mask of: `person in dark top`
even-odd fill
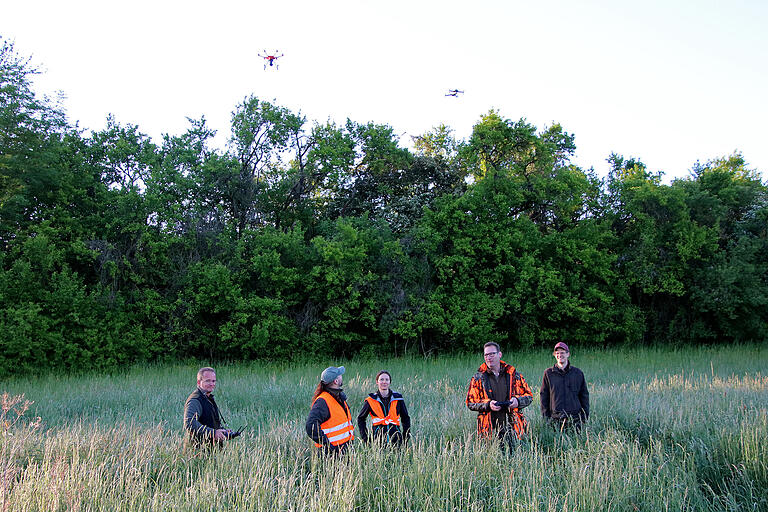
[[[381,439],[394,445],[400,445],[409,439],[411,422],[405,402],[401,394],[390,390],[391,376],[388,371],[382,370],[376,376],[376,380],[378,391],[370,394],[364,401],[362,408],[357,418],[357,423],[361,438],[365,443],[372,439]],[[371,415],[372,429],[372,435],[368,436],[367,419]]]
[[[216,374],[214,368],[204,367],[197,372],[197,389],[189,395],[185,403],[183,425],[189,436],[189,441],[198,446],[205,445],[222,445],[227,438],[226,434],[228,429],[221,427],[225,422],[214,399],[213,392],[216,386]]]
[[[589,394],[583,372],[569,363],[570,352],[569,348],[564,342],[559,342],[555,345],[553,354],[557,363],[551,368],[545,370],[540,391],[540,406],[543,417],[557,429],[562,430],[573,427],[578,430],[589,417]]]
[[[354,437],[351,415],[342,386],[345,369],[342,365],[341,367],[328,367],[322,372],[320,381],[313,396],[311,409],[305,427],[307,435],[314,441],[316,447],[321,448],[325,454],[342,454],[349,448]]]

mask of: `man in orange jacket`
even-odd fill
[[[342,388],[345,369],[342,365],[341,367],[328,367],[322,372],[320,381],[313,396],[312,405],[305,427],[308,435],[315,443],[318,448],[323,448],[324,452],[330,454],[343,453],[351,446],[351,442],[354,438],[351,414]]]
[[[484,344],[484,357],[485,361],[471,379],[465,403],[469,409],[478,413],[477,423],[478,435],[483,438],[490,438],[494,434],[509,446],[521,439],[527,430],[527,421],[521,410],[532,403],[532,393],[523,376],[512,366],[501,360],[502,353],[498,344],[494,342]]]

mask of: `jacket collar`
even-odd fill
[[[208,394],[207,395],[205,391],[198,387],[197,389],[201,396],[205,397],[211,400],[215,397],[214,396],[213,393]]]
[[[325,391],[329,394],[340,403],[345,402],[346,402],[347,398],[346,394],[340,389],[328,389]]]
[[[510,375],[515,373],[515,368],[502,360],[500,363],[500,374],[505,372],[510,374]],[[487,373],[490,369],[484,361],[478,369],[478,372],[483,373]]]
[[[373,393],[369,393],[369,397],[376,400],[383,400],[384,398],[380,395],[379,391],[377,391]],[[390,388],[390,393],[388,398],[391,399],[399,395],[399,394],[391,389]]]

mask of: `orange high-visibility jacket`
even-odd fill
[[[478,413],[477,424],[477,430],[480,437],[490,437],[493,427],[491,420],[490,399],[490,386],[487,379],[488,366],[483,362],[476,374],[472,377],[466,399],[466,404],[469,409]],[[507,416],[517,438],[521,438],[527,430],[527,421],[521,410],[532,402],[532,393],[524,378],[513,366],[501,361],[501,372],[510,374],[509,397],[502,397],[507,400],[514,398],[518,399],[518,407],[507,411]]]
[[[401,397],[392,397],[390,402],[389,413],[385,416],[382,403],[370,396],[365,399],[369,405],[371,410],[370,412],[373,427],[392,425],[400,426],[400,417],[397,413],[397,402],[404,399]]]
[[[330,418],[321,424],[321,430],[327,437],[331,445],[336,446],[342,445],[350,441],[354,438],[353,429],[353,424],[351,420],[351,414],[348,406],[345,401],[343,408],[333,396],[329,393],[324,391],[319,395],[315,401],[321,398],[325,400],[330,412]],[[321,444],[315,443],[316,447],[321,447]]]

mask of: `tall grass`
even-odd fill
[[[233,364],[218,366],[217,399],[232,427],[248,423],[246,434],[221,451],[202,453],[184,448],[181,414],[184,399],[193,388],[197,365],[186,364],[133,368],[120,375],[55,376],[4,381],[0,389],[35,401],[16,424],[5,429],[0,452],[4,483],[1,510],[259,510],[483,511],[584,510],[647,511],[670,510],[768,510],[768,374],[768,351],[762,345],[712,348],[651,349],[574,352],[572,361],[587,374],[592,404],[592,420],[582,434],[562,435],[547,428],[539,416],[537,392],[543,370],[554,361],[546,351],[503,354],[526,378],[536,398],[526,413],[532,426],[528,440],[511,453],[502,452],[495,443],[480,442],[474,437],[475,417],[464,405],[467,382],[481,361],[480,355],[449,358],[346,362],[345,387],[354,415],[373,386],[373,375],[384,367],[392,372],[394,389],[405,395],[413,421],[413,440],[406,449],[394,450],[357,443],[352,454],[339,460],[318,457],[303,430],[312,391],[324,366],[343,362],[325,361],[314,364]],[[39,428],[28,428],[28,419],[39,416],[43,422]]]

